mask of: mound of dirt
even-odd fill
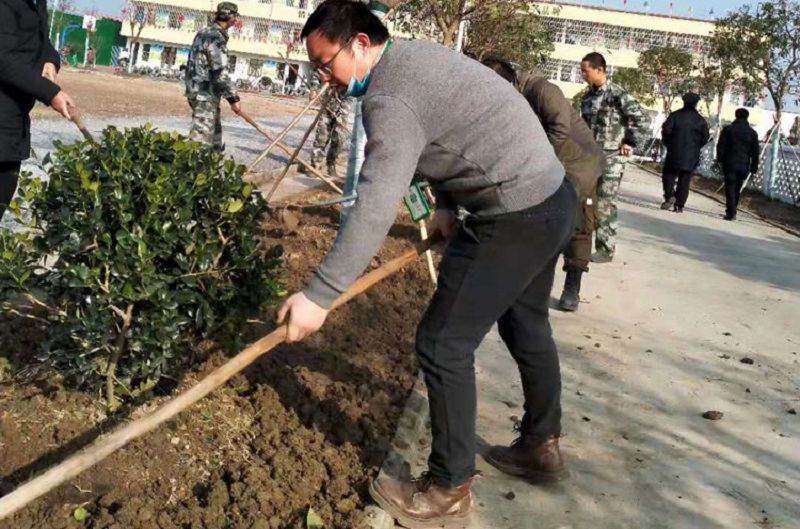
[[[252,529],[303,528],[309,507],[314,509],[330,528],[354,528],[360,523],[369,479],[376,474],[389,445],[417,368],[413,348],[414,329],[433,289],[422,260],[331,315],[323,331],[301,344],[279,347],[204,400],[159,429],[143,437],[1,523],[0,529],[59,529],[86,527],[93,529]],[[6,493],[40,471],[55,464],[119,422],[135,418],[192,385],[228,358],[217,345],[210,343],[194,353],[204,361],[180,380],[162,386],[162,395],[108,418],[95,396],[64,388],[55,377],[27,382],[0,380],[0,492]],[[264,244],[282,244],[285,249],[285,283],[288,292],[302,287],[333,241],[339,218],[333,210],[293,211],[300,222],[289,231],[278,215],[267,221],[270,237]],[[38,323],[0,315],[0,355],[17,370],[28,364],[44,334]],[[397,222],[373,266],[397,256],[419,239],[415,226],[407,218]],[[243,341],[249,341],[269,330],[271,324],[261,323]],[[79,523],[74,514],[80,506],[90,515]]]

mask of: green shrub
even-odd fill
[[[18,291],[43,293],[51,322],[38,359],[81,387],[96,389],[105,385],[109,405],[115,405],[115,390],[123,388],[126,394],[135,394],[187,365],[191,348],[199,339],[224,330],[236,332],[251,314],[256,314],[279,295],[277,276],[281,248],[265,249],[261,244],[266,203],[242,178],[245,168],[182,136],[144,127],[123,131],[108,127],[97,143],[56,144],[56,152],[43,166],[50,179],[45,183],[29,177],[21,178],[20,197],[8,208],[19,217],[27,213],[29,233],[0,233],[0,297]]]

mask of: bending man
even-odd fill
[[[433,232],[452,237],[441,265],[438,288],[417,330],[416,347],[428,387],[433,437],[428,473],[413,481],[378,480],[370,489],[377,503],[407,527],[464,526],[474,503],[470,489],[474,474],[476,402],[474,351],[495,323],[520,369],[526,409],[518,442],[509,447],[494,447],[493,460],[502,460],[504,468],[537,481],[557,479],[564,471],[559,449],[561,384],[558,358],[548,319],[548,303],[557,261],[572,232],[577,197],[539,122],[522,95],[490,70],[457,52],[426,41],[392,41],[386,28],[364,3],[345,0],[328,0],[320,5],[303,28],[308,54],[322,79],[356,97],[363,96],[363,116],[367,139],[366,158],[359,177],[358,199],[341,227],[334,246],[304,290],[291,296],[279,310],[280,320],[288,320],[288,340],[295,341],[321,328],[334,300],[354,282],[376,253],[396,216],[397,207],[417,171],[431,182],[437,196],[437,210],[431,224]],[[455,208],[461,206],[472,214],[455,230]]]

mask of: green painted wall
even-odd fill
[[[126,38],[120,35],[121,22],[108,19],[98,19],[96,31],[90,38],[90,45],[96,49],[96,65],[111,65],[112,47],[117,46],[125,46]],[[68,44],[72,50],[71,55],[75,63],[83,64],[86,31],[80,28],[83,19],[82,15],[78,15],[56,11],[54,20],[52,40],[55,45],[65,27],[72,25],[78,25],[77,29],[71,30],[67,35],[66,42],[59,44],[61,48]]]

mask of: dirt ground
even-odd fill
[[[107,69],[90,71],[73,68],[65,68],[60,73],[58,83],[75,101],[81,116],[92,117],[176,116],[188,116],[190,112],[186,99],[183,94],[183,83],[175,81],[162,81],[140,76],[118,75]],[[292,99],[284,102],[277,98],[242,92],[241,96],[243,108],[252,116],[277,116],[295,114],[299,111],[297,105]],[[32,118],[59,118],[51,109],[42,105],[37,105],[32,114]],[[222,104],[223,116],[233,116],[227,104]]]
[[[368,480],[378,472],[417,369],[413,351],[414,328],[433,289],[422,260],[331,315],[323,331],[302,344],[279,347],[216,392],[159,429],[138,440],[1,523],[0,529],[61,529],[83,527],[94,529],[304,529],[308,508],[313,508],[331,528],[357,528],[367,494]],[[62,387],[55,377],[24,382],[9,380],[9,372],[29,365],[43,335],[41,327],[0,315],[0,493],[4,493],[83,446],[119,422],[140,416],[194,383],[226,360],[226,355],[211,345],[202,364],[145,405],[108,417],[93,396]],[[328,208],[295,213],[300,225],[290,232],[285,222],[268,220],[269,244],[282,244],[285,250],[285,287],[290,292],[302,286],[327,250],[337,232],[338,214]],[[395,225],[373,267],[401,253],[419,238],[415,227],[406,219]],[[78,523],[73,514],[79,506],[91,513],[87,521]],[[269,329],[264,325],[251,333],[253,339]]]

